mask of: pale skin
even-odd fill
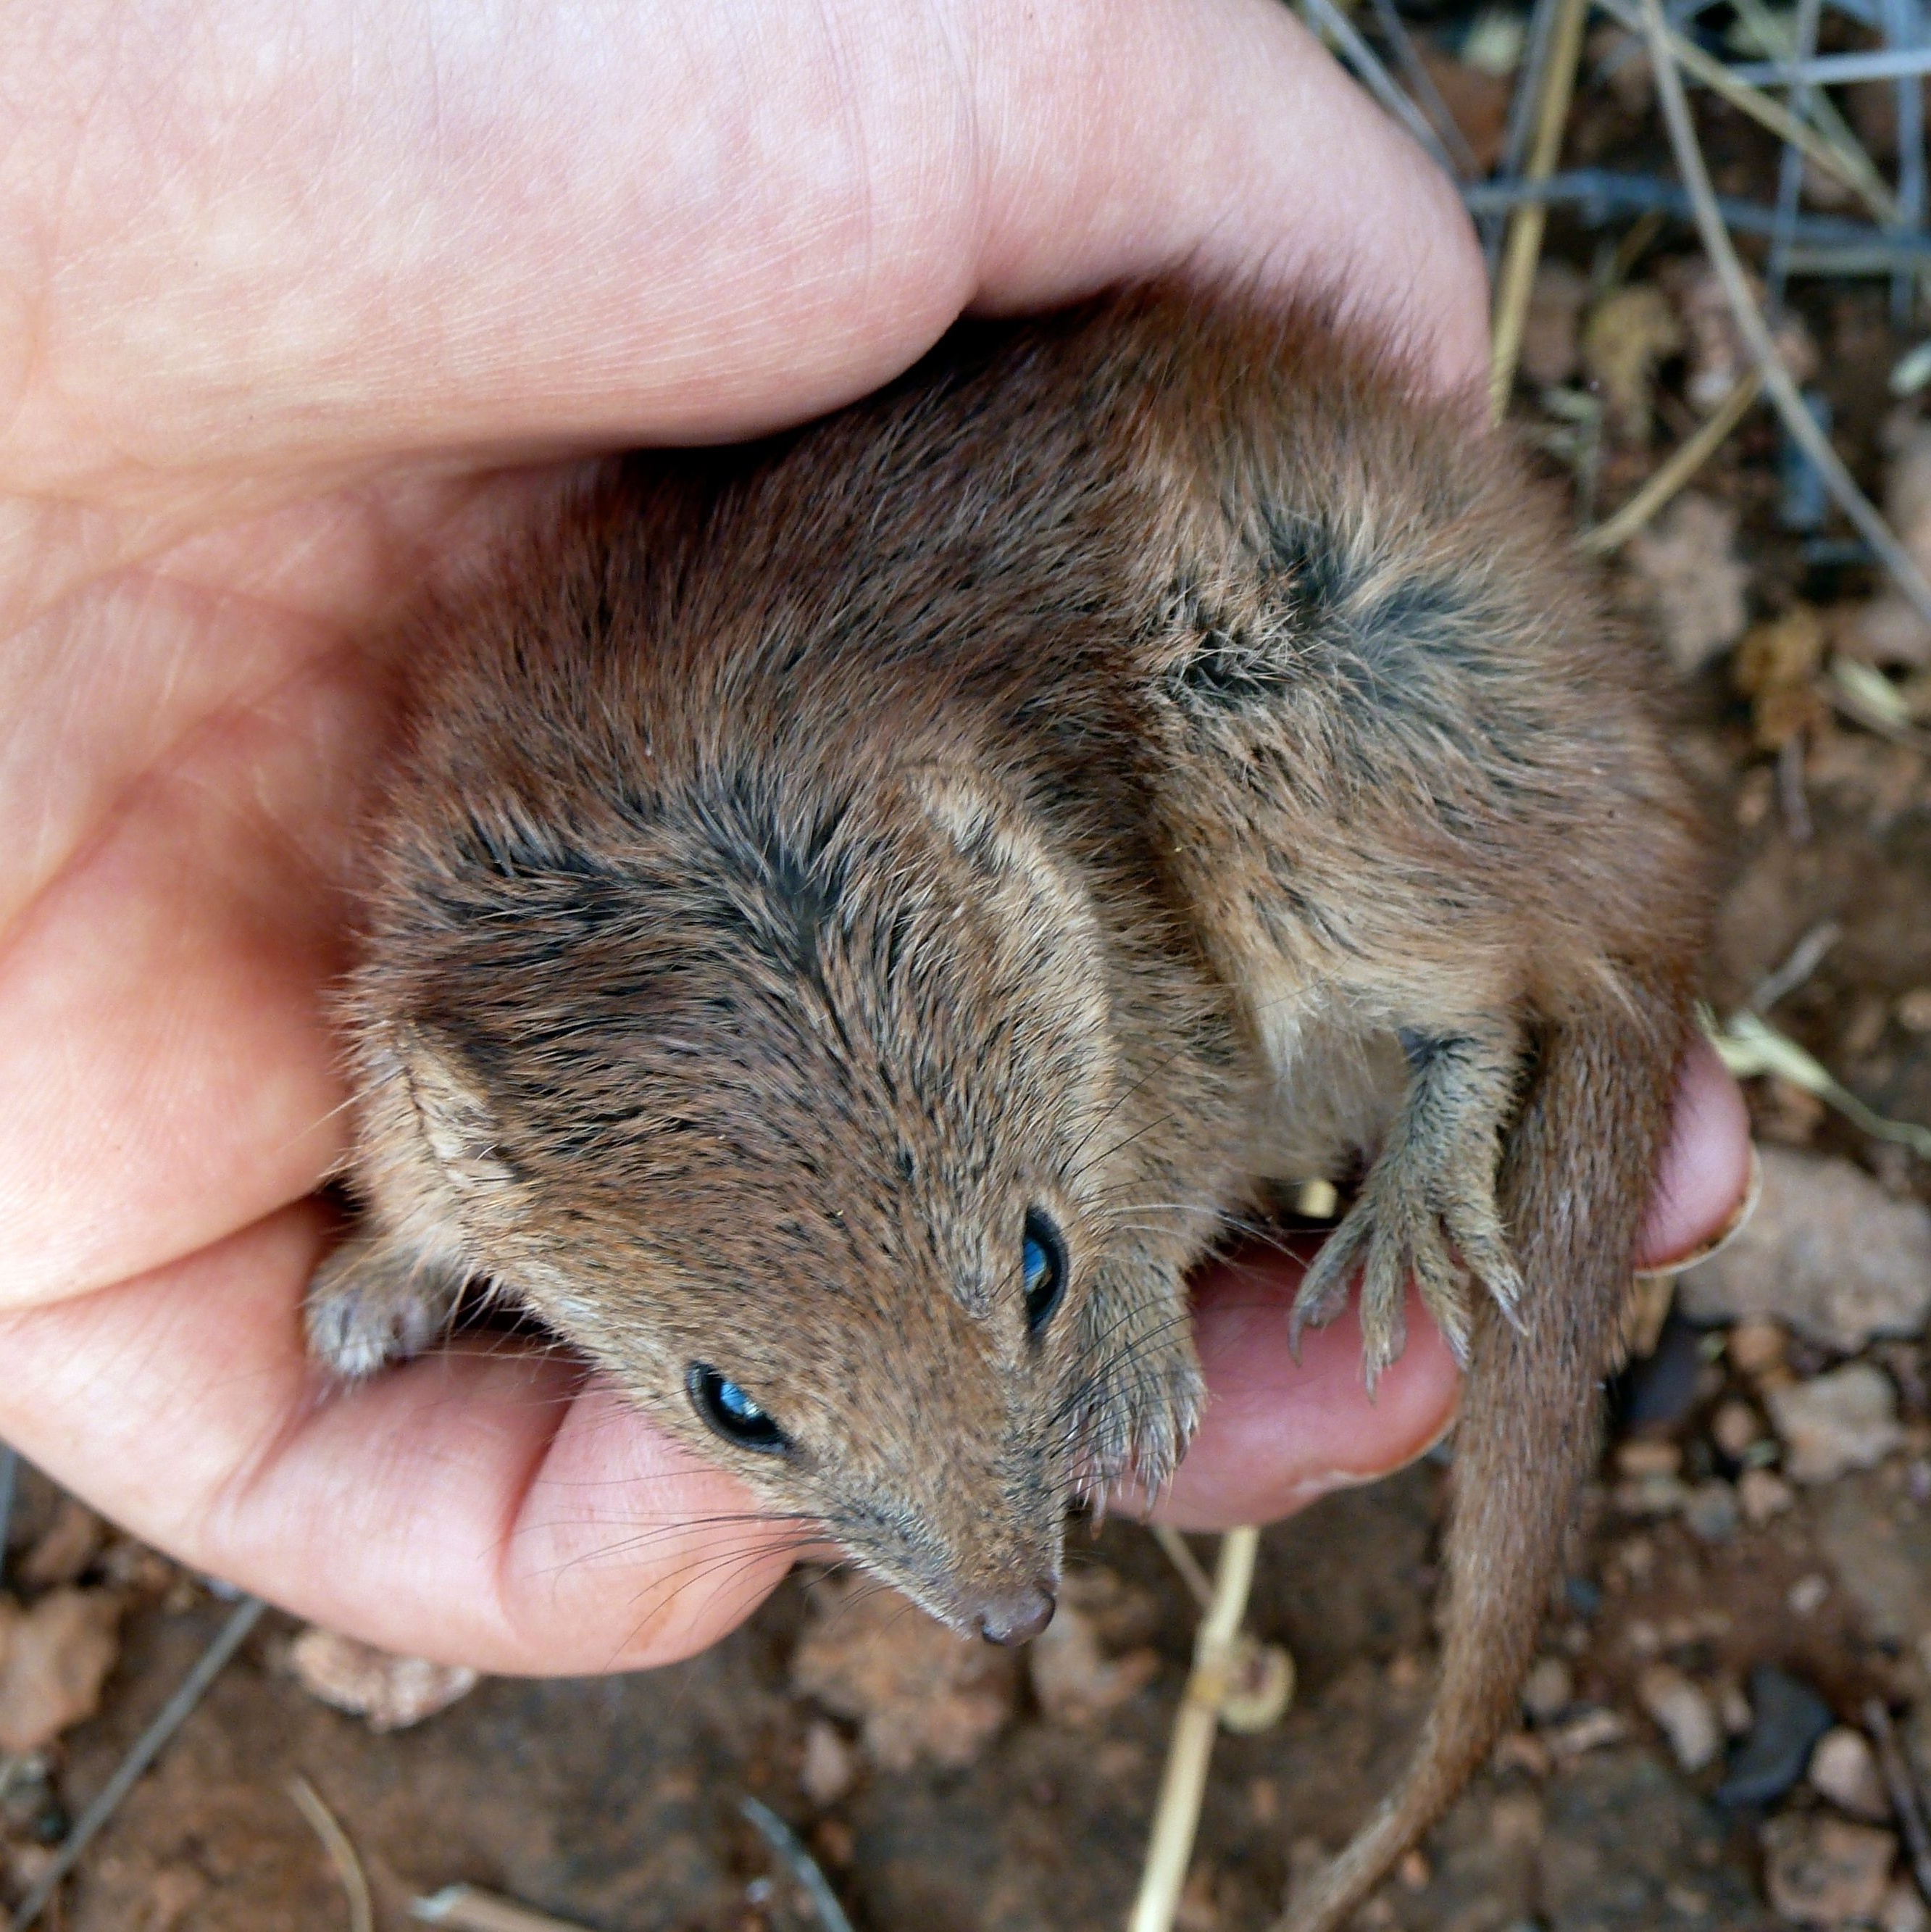
[[[1480,377],[1486,300],[1478,256],[1450,190],[1271,0],[844,0],[508,9],[234,0],[143,9],[25,0],[0,50],[0,1435],[116,1520],[193,1564],[388,1646],[516,1672],[577,1672],[666,1662],[715,1641],[777,1582],[790,1550],[731,1523],[743,1495],[564,1361],[476,1348],[419,1363],[345,1395],[328,1390],[301,1354],[298,1300],[330,1225],[310,1196],[346,1142],[322,992],[347,956],[356,815],[390,710],[377,638],[428,572],[511,517],[547,464],[601,448],[748,435],[837,405],[906,367],[964,310],[1022,311],[1159,269],[1330,284],[1411,338],[1444,388]],[[1203,1282],[1197,1326],[1214,1400],[1164,1511],[1189,1527],[1270,1518],[1412,1457],[1452,1413],[1454,1368],[1425,1322],[1369,1404],[1351,1318],[1286,1352],[1293,1269],[1273,1259]],[[1708,1055],[1691,1066],[1645,1243],[1653,1263],[1694,1249],[1732,1212],[1748,1164],[1741,1101]]]

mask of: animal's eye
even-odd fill
[[[1022,1262],[1028,1330],[1036,1336],[1049,1322],[1063,1294],[1066,1270],[1064,1247],[1057,1227],[1044,1212],[1036,1208],[1027,1212],[1023,1227]]]
[[[688,1372],[687,1387],[693,1403],[702,1418],[721,1436],[739,1445],[765,1452],[782,1452],[790,1448],[790,1439],[759,1405],[739,1385],[707,1364],[694,1364]]]

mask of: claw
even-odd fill
[[[1303,1277],[1290,1314],[1288,1339],[1291,1354],[1298,1365],[1303,1334],[1308,1327],[1326,1328],[1345,1307],[1356,1264],[1357,1253],[1368,1230],[1357,1208],[1328,1238]]]

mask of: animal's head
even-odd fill
[[[1006,1641],[1034,1634],[1052,1612],[1068,1505],[1132,1470],[1157,1485],[1177,1462],[1195,1420],[1198,1392],[1181,1277],[1213,1227],[1175,1192],[1199,1132],[1143,1052],[1122,1048],[1123,965],[1079,868],[1052,850],[1023,803],[939,768],[923,768],[837,804],[796,810],[757,778],[724,777],[584,829],[543,828],[507,806],[418,821],[395,847],[370,956],[353,996],[364,1118],[361,1181],[385,1224],[451,1264],[490,1277],[603,1365],[658,1419],[732,1468],[772,1513],[822,1522],[849,1553],[955,1627]]]

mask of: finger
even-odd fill
[[[185,470],[316,468],[432,448],[553,449],[564,443],[725,438],[818,412],[904,368],[967,306],[1038,307],[1128,276],[1196,262],[1213,272],[1344,279],[1363,304],[1429,343],[1444,380],[1469,380],[1482,362],[1481,267],[1453,190],[1273,0],[963,0],[640,4],[602,10],[593,33],[572,9],[306,8],[299,32],[265,33],[259,0],[148,9],[139,61],[112,1],[37,0],[0,49],[0,87],[19,110],[4,192],[10,302],[0,317],[0,350],[23,375],[0,448],[0,473],[34,495],[165,499]]]
[[[1411,1294],[1407,1350],[1383,1375],[1372,1400],[1363,1387],[1359,1314],[1353,1305],[1327,1329],[1305,1334],[1298,1365],[1288,1351],[1289,1315],[1302,1271],[1294,1261],[1268,1255],[1210,1269],[1197,1289],[1195,1330],[1210,1395],[1201,1429],[1156,1514],[1183,1528],[1217,1528],[1285,1516],[1331,1490],[1372,1480],[1407,1463],[1438,1438],[1452,1421],[1460,1386],[1453,1357],[1418,1299]],[[1740,1093],[1714,1054],[1700,1042],[1686,1061],[1672,1129],[1642,1242],[1646,1263],[1659,1266],[1714,1239],[1735,1216],[1750,1175],[1748,1121]]]
[[[389,1648],[503,1672],[568,1673],[664,1663],[706,1646],[748,1612],[787,1570],[799,1537],[793,1525],[759,1521],[746,1494],[568,1362],[524,1352],[460,1352],[416,1364],[347,1392],[325,1388],[303,1355],[297,1321],[299,1291],[327,1234],[319,1214],[296,1208],[172,1268],[69,1304],[0,1317],[0,1350],[9,1368],[0,1396],[0,1438],[158,1547],[301,1614]]]
[[[1330,1490],[1373,1480],[1411,1460],[1441,1436],[1453,1419],[1461,1380],[1452,1354],[1412,1289],[1407,1305],[1409,1340],[1402,1354],[1381,1374],[1372,1399],[1365,1389],[1358,1304],[1351,1304],[1329,1327],[1304,1333],[1298,1364],[1288,1350],[1288,1317],[1300,1270],[1283,1256],[1256,1256],[1215,1266],[1199,1284],[1195,1294],[1195,1336],[1210,1393],[1201,1430],[1154,1515],[1182,1528],[1219,1528],[1289,1516]]]
[[[368,685],[331,663],[214,722],[171,764],[150,772],[86,851],[23,910],[0,953],[0,1308],[85,1291],[188,1254],[313,1188],[346,1138],[322,1007],[323,987],[340,967],[346,914],[340,850],[382,716]]]
[[[1681,1075],[1670,1139],[1639,1240],[1639,1264],[1654,1270],[1683,1263],[1726,1232],[1744,1204],[1752,1174],[1749,1114],[1741,1090],[1711,1043],[1699,1034],[1693,1040]]]

